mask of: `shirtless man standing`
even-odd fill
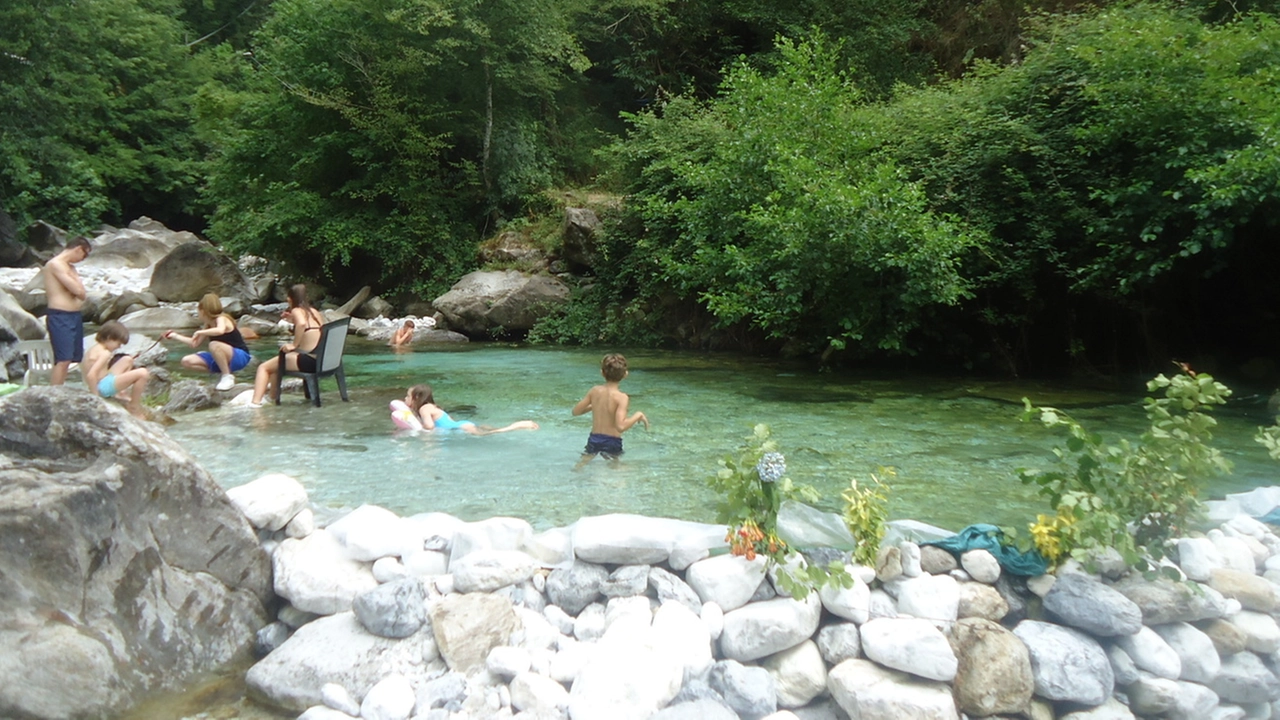
[[[46,315],[46,323],[54,356],[55,364],[51,374],[51,385],[60,385],[64,384],[71,362],[80,362],[83,358],[83,318],[80,310],[88,293],[73,265],[87,258],[92,247],[85,237],[76,237],[57,255],[48,261],[44,269],[44,279],[48,307]]]

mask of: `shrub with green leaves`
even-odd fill
[[[871,474],[869,483],[860,484],[856,478],[851,480],[850,487],[841,494],[844,504],[843,519],[856,542],[853,558],[857,563],[871,567],[875,566],[880,545],[885,534],[888,515],[888,499],[889,487],[881,481],[878,474]],[[893,476],[893,468],[882,468],[880,475]]]
[[[1041,516],[1030,531],[1038,549],[1053,561],[1068,555],[1085,560],[1094,549],[1115,548],[1130,565],[1140,565],[1148,558],[1162,558],[1166,541],[1186,532],[1203,507],[1199,495],[1209,479],[1231,472],[1231,463],[1209,444],[1217,423],[1210,413],[1213,406],[1225,404],[1232,391],[1209,375],[1186,372],[1169,377],[1161,374],[1148,383],[1148,393],[1163,390],[1163,397],[1148,397],[1143,401],[1150,427],[1135,441],[1124,439],[1111,445],[1062,411],[1051,407],[1035,407],[1025,398],[1024,420],[1036,418],[1046,427],[1066,431],[1066,446],[1054,448],[1059,468],[1051,470],[1023,470],[1022,483],[1038,485],[1056,516]]]
[[[955,303],[966,295],[966,284],[958,272],[959,258],[979,241],[958,220],[930,211],[923,191],[894,162],[872,150],[883,141],[873,126],[859,122],[855,108],[866,101],[848,75],[839,70],[831,44],[820,37],[804,44],[778,39],[779,67],[769,75],[743,62],[728,72],[718,97],[707,103],[688,97],[675,98],[658,111],[632,116],[632,133],[613,149],[625,176],[633,179],[628,210],[632,214],[630,263],[649,269],[639,281],[700,302],[721,324],[747,323],[775,339],[790,339],[807,349],[902,350],[931,307]]]

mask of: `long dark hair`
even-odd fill
[[[299,283],[291,286],[288,291],[287,296],[288,300],[293,307],[299,307],[310,312],[312,308],[307,298],[306,284]]]
[[[408,392],[411,408],[416,416],[419,412],[420,408],[427,404],[434,404],[433,392],[431,386],[426,384],[418,384],[410,388]]]

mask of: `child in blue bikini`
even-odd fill
[[[409,388],[406,394],[405,403],[413,413],[425,430],[461,430],[472,435],[487,435],[519,430],[539,430],[537,423],[528,420],[516,422],[501,428],[478,426],[473,422],[455,420],[445,411],[434,403],[433,391],[430,385],[420,384]]]

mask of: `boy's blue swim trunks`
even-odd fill
[[[599,454],[608,457],[615,458],[623,454],[622,439],[623,438],[599,433],[591,433],[583,454],[590,455],[595,455]]]

